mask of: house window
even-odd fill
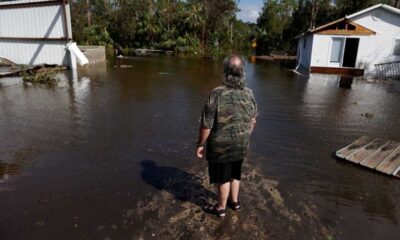
[[[332,42],[330,60],[331,62],[340,63],[342,58],[343,48],[344,42],[344,38],[332,38]]]
[[[398,56],[400,56],[400,39],[396,39],[395,42],[394,50],[393,51],[393,55]]]

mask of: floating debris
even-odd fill
[[[32,67],[31,67],[24,65],[17,65],[9,66],[7,70],[7,71],[0,73],[0,78],[5,77],[24,77],[28,75],[34,75],[40,73],[51,71],[60,71],[65,70],[68,68],[63,66],[53,65],[43,64],[45,65],[39,65]]]
[[[364,114],[360,114],[363,116],[367,118],[373,118],[374,116],[374,114],[370,113],[366,113]]]
[[[51,70],[46,70],[34,73],[27,72],[23,72],[22,74],[22,78],[24,82],[25,83],[40,84],[55,85],[59,80],[57,76],[57,70],[55,70],[49,69]]]
[[[130,68],[134,66],[131,65],[120,65],[120,68]]]
[[[5,58],[0,57],[0,66],[9,66],[16,65],[15,63]]]
[[[122,68],[120,69],[126,68],[130,68],[134,66],[130,65],[114,65],[114,68]]]
[[[45,222],[41,221],[38,221],[34,224],[37,226],[42,227],[46,225]]]
[[[349,145],[337,151],[336,154],[337,157],[362,166],[372,169],[391,176],[400,177],[400,143],[398,142],[385,140],[377,138],[373,138],[365,136],[363,136],[358,139]],[[364,199],[360,195],[359,200]]]
[[[115,224],[112,224],[111,227],[113,230],[117,230],[118,228],[119,227]]]
[[[100,231],[104,229],[105,227],[100,225],[100,226],[97,227],[97,230]]]

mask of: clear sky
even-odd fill
[[[238,6],[241,11],[236,14],[238,19],[240,19],[244,21],[245,22],[251,22],[255,23],[260,11],[261,11],[263,4],[264,0],[241,0],[239,1]]]

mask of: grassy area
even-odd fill
[[[39,84],[45,84],[51,86],[52,86],[56,85],[59,80],[58,76],[57,78],[57,73],[62,70],[58,68],[47,68],[43,67],[45,68],[39,68],[41,69],[35,71],[29,70],[25,70],[21,72],[22,80],[23,78],[24,83]]]

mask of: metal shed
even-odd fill
[[[16,1],[0,2],[0,56],[19,64],[35,65],[42,64],[54,64],[75,67],[75,59],[70,57],[70,54],[66,47],[72,39],[71,18],[68,0],[18,0]]]

